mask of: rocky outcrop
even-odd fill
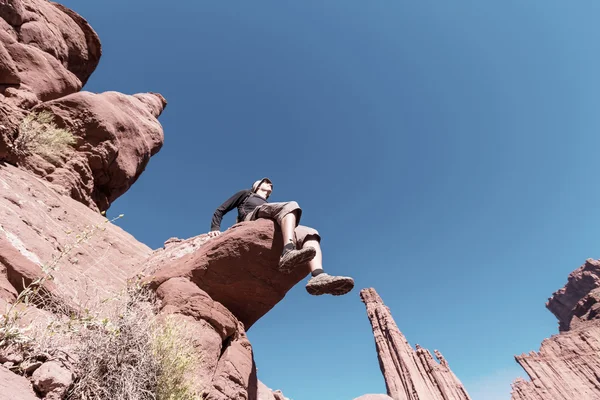
[[[137,180],[151,158],[163,145],[163,131],[158,119],[166,105],[165,98],[155,93],[128,95],[116,92],[94,93],[80,91],[100,60],[101,48],[97,35],[82,17],[61,5],[43,0],[0,0],[0,307],[13,303],[25,286],[42,276],[52,278],[44,283],[42,302],[19,306],[20,323],[46,327],[57,309],[72,318],[71,311],[93,309],[98,315],[113,302],[124,301],[117,293],[123,292],[131,278],[147,275],[159,300],[159,318],[174,318],[177,326],[185,326],[200,362],[187,372],[207,400],[287,400],[280,391],[273,391],[258,381],[251,345],[245,331],[284,297],[288,290],[309,272],[304,267],[286,276],[277,270],[281,244],[281,233],[272,221],[264,220],[239,224],[213,240],[204,235],[185,240],[169,239],[163,248],[154,252],[102,216],[98,211],[104,211]],[[12,400],[37,398],[31,387],[47,399],[61,399],[73,382],[72,365],[63,365],[58,358],[25,358],[2,347],[1,362],[28,376],[29,380],[0,368],[0,396],[9,395]],[[48,112],[54,125],[72,132],[76,141],[66,150],[48,159],[37,153],[18,151],[19,138],[24,138],[23,119],[38,112]]]
[[[54,281],[46,286],[65,302],[92,305],[93,299],[104,299],[125,287],[127,279],[138,272],[140,265],[153,251],[113,223],[108,223],[105,217],[92,211],[84,205],[53,190],[47,182],[11,165],[0,165],[0,298],[11,302],[23,288],[23,279],[26,284],[42,274],[41,266],[53,266]],[[68,253],[67,246],[76,244],[78,235],[91,235],[90,239],[81,243]],[[59,262],[52,262],[63,254]]]
[[[585,263],[569,275],[567,284],[562,288],[555,292],[546,304],[546,307],[555,315],[559,322],[559,331],[568,331],[586,321],[597,318],[598,311],[600,307],[600,304],[597,304],[600,297],[600,261],[591,259],[587,259]]]
[[[151,157],[161,149],[164,139],[162,127],[157,119],[167,104],[162,95],[150,93],[131,96],[116,92],[108,92],[97,94],[86,92],[79,92],[59,99],[43,103],[33,109],[34,113],[44,110],[50,111],[55,117],[55,121],[60,128],[67,128],[78,139],[73,151],[57,162],[52,163],[40,157],[31,157],[21,162],[22,165],[52,183],[58,191],[79,201],[93,209],[101,211],[107,210],[112,202],[127,191],[143,172]]]
[[[39,400],[39,398],[34,391],[29,381],[25,378],[14,373],[2,366],[0,366],[0,400]]]
[[[281,273],[277,268],[281,250],[281,233],[275,221],[266,219],[236,224],[221,235],[210,240],[206,234],[185,240],[170,238],[163,248],[156,251],[148,258],[141,273],[154,289],[162,303],[161,313],[177,319],[179,325],[186,324],[187,328],[198,340],[195,346],[202,359],[201,367],[192,375],[198,377],[199,389],[207,392],[209,400],[241,399],[256,400],[286,400],[281,392],[268,390],[257,380],[252,349],[245,333],[257,320],[275,306],[298,281],[308,274],[308,269],[302,267],[290,274]]]
[[[439,364],[429,351],[417,345],[414,351],[395,323],[388,307],[385,306],[381,298],[373,288],[361,289],[360,296],[366,306],[367,314],[372,326],[379,362],[386,384],[387,394],[395,400],[471,400],[462,384],[450,369],[448,364],[444,357],[436,350],[435,354]]]
[[[276,305],[292,287],[308,274],[308,269],[301,266],[290,274],[281,273],[278,269],[279,256],[282,250],[281,230],[273,220],[261,219],[256,221],[244,222],[235,225],[218,237],[208,240],[206,235],[184,241],[170,240],[164,251],[158,251],[150,257],[143,272],[154,287],[159,288],[170,279],[182,277],[189,280],[215,300],[227,308],[243,325],[246,330]],[[198,247],[198,243],[205,243]]]
[[[84,19],[72,11],[61,5],[43,0],[2,0],[0,4],[0,75],[0,88],[10,86],[33,94],[40,101],[52,100],[79,91],[97,66],[101,55],[101,48],[98,36]]]
[[[136,181],[145,168],[151,156],[159,151],[163,143],[163,129],[157,119],[167,104],[161,95],[152,93],[138,94],[131,96],[115,92],[96,94],[80,91],[98,64],[101,54],[101,45],[96,33],[82,17],[62,5],[44,0],[2,0],[0,7],[0,160],[26,168],[49,181],[56,190],[85,204],[96,211],[104,211]],[[50,112],[58,128],[66,128],[74,134],[76,142],[72,151],[57,155],[52,161],[35,154],[23,154],[17,150],[15,144],[21,133],[21,123],[28,114],[45,110]]]
[[[379,394],[367,394],[365,395],[364,395],[354,399],[355,400],[395,400],[387,395]]]
[[[258,391],[257,400],[290,400],[284,396],[282,392],[278,390],[273,391],[260,381],[258,381]]]
[[[543,341],[539,351],[514,357],[529,376],[530,380],[518,379],[513,383],[512,400],[549,400],[596,399],[600,398],[600,321],[597,316],[600,293],[600,264],[598,260],[588,259],[583,265],[569,275],[567,285],[554,293],[547,303],[547,307],[558,319],[560,333]]]

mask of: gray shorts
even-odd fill
[[[320,242],[320,237],[318,231],[312,228],[300,225],[299,224],[302,213],[302,211],[297,202],[293,201],[289,202],[284,202],[266,203],[256,208],[244,218],[245,221],[250,221],[262,218],[273,219],[281,226],[282,219],[288,214],[292,212],[296,212],[297,218],[295,232],[297,248],[301,248],[304,243],[307,239],[314,239]]]

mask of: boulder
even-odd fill
[[[108,92],[97,94],[86,92],[79,92],[59,99],[43,103],[34,108],[34,112],[48,111],[52,113],[58,127],[67,129],[75,135],[77,143],[69,154],[65,154],[56,161],[51,162],[40,157],[29,157],[19,163],[51,183],[54,188],[62,194],[69,196],[95,210],[106,211],[112,202],[127,191],[143,172],[151,157],[159,151],[163,144],[164,136],[161,124],[157,119],[166,105],[166,101],[160,94],[146,93],[131,96],[116,92]]]
[[[3,366],[0,366],[0,400],[39,400],[38,396],[35,393],[29,381],[25,378],[12,372]]]
[[[101,55],[101,45],[96,33],[82,17],[62,5],[44,0],[2,0],[0,5],[0,90],[9,86],[17,87],[29,91],[42,101],[54,99],[79,91],[97,66]]]
[[[278,269],[279,258],[282,251],[282,241],[281,232],[276,222],[267,219],[239,223],[233,226],[218,237],[207,240],[205,235],[186,241],[175,243],[163,251],[157,251],[149,258],[143,271],[153,288],[157,288],[172,278],[182,277],[187,279],[209,295],[212,299],[224,305],[236,318],[242,322],[246,330],[284,298],[289,290],[308,274],[308,266],[300,266],[290,274],[281,273]],[[190,252],[186,251],[194,240],[205,243]]]

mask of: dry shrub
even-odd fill
[[[196,361],[196,355],[190,341],[185,337],[184,332],[169,319],[159,322],[155,316],[152,295],[145,289],[137,287],[129,292],[129,297],[115,319],[104,319],[93,325],[89,325],[78,333],[76,338],[77,344],[74,351],[76,380],[66,399],[79,400],[111,399],[118,400],[192,400],[201,399],[200,394],[194,391],[188,379],[188,372]]]
[[[201,361],[192,344],[192,339],[185,333],[185,325],[180,325],[171,319],[167,317],[162,324],[156,326],[152,343],[154,357],[158,364],[158,368],[156,392],[156,398],[159,400],[193,400],[201,398],[201,394],[196,392],[193,385],[191,384],[190,373],[196,370],[197,365]]]
[[[18,155],[25,156],[33,154],[39,155],[50,162],[55,163],[68,151],[69,147],[74,145],[76,141],[75,137],[69,130],[57,127],[55,123],[53,114],[47,111],[31,113],[24,118],[19,127],[19,135],[15,140],[13,146],[14,152]]]

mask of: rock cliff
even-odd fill
[[[143,172],[151,157],[161,149],[164,140],[163,129],[158,119],[167,104],[161,94],[147,93],[128,95],[111,91],[100,94],[80,91],[100,61],[101,47],[99,37],[83,18],[62,5],[43,0],[0,0],[0,308],[19,302],[17,323],[25,326],[32,321],[47,330],[49,321],[72,319],[85,309],[84,323],[106,327],[107,321],[99,321],[87,312],[109,309],[132,282],[144,277],[156,294],[157,318],[170,318],[190,329],[195,357],[201,361],[190,372],[197,387],[209,399],[287,400],[281,392],[272,390],[258,380],[251,345],[246,336],[246,330],[280,301],[308,272],[300,270],[284,275],[277,270],[278,257],[281,252],[281,233],[273,222],[265,220],[238,224],[213,240],[204,235],[184,240],[175,238],[168,240],[163,248],[152,250],[103,216],[114,200],[125,193]],[[26,361],[14,348],[7,349],[3,341],[0,345],[0,399],[61,398],[81,378],[74,369],[73,347],[59,348],[66,356],[54,357],[44,353],[38,359]],[[65,152],[48,159],[33,151],[23,154],[18,144],[25,134],[24,122],[30,115],[47,113],[55,127],[73,133],[74,141]],[[22,295],[42,277],[41,290],[45,297],[38,303],[23,302]],[[17,325],[3,323],[0,329],[17,329]]]
[[[416,345],[416,350],[412,348],[405,337],[398,328],[388,308],[373,288],[361,289],[360,296],[366,307],[368,317],[372,326],[380,367],[384,377],[387,389],[387,394],[395,400],[471,400],[462,384],[450,369],[448,363],[439,351],[434,351],[437,361],[428,350]]]
[[[600,260],[587,259],[584,264],[570,274],[566,285],[553,294],[545,306],[558,318],[560,333],[543,341],[539,351],[514,357],[528,375],[531,380],[518,379],[513,383],[512,400],[561,400],[582,399],[591,400],[600,398],[600,322],[598,315],[600,292]]]

